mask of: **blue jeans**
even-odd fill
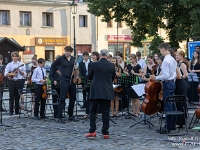
[[[175,82],[163,82],[163,94],[164,106],[164,110],[167,111],[176,111],[176,108],[175,103],[167,102],[166,103],[166,98],[169,96],[173,96],[175,91]],[[176,124],[176,115],[167,115],[166,118],[167,122],[166,123],[166,127],[168,130],[172,130],[170,129],[175,128]]]

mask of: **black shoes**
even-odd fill
[[[72,117],[68,117],[68,121],[73,121],[75,122],[80,121],[73,116]]]
[[[12,116],[13,114],[13,112],[10,112],[9,115]]]
[[[65,124],[64,120],[61,118],[59,118],[58,121],[58,123]]]
[[[19,114],[24,114],[20,112],[16,112],[14,113],[18,115]]]
[[[35,121],[36,120],[40,120],[40,117],[36,116],[34,116]]]
[[[39,118],[44,119],[47,117],[44,115]]]

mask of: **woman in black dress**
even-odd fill
[[[157,68],[154,66],[156,66],[154,62],[154,59],[152,55],[148,55],[147,58],[147,64],[144,68],[144,74],[143,79],[147,81],[150,80],[144,76],[148,74],[150,75],[154,75],[152,74],[156,75],[157,71]]]
[[[191,61],[190,66],[189,72],[192,73],[196,73],[200,80],[200,52],[196,50],[193,53],[193,57]],[[189,92],[188,96],[190,104],[192,102],[199,102],[198,92],[198,88],[199,82],[195,82],[194,81],[190,82],[190,88],[188,94]]]
[[[136,55],[135,54],[131,54],[129,57],[129,59],[131,64],[128,64],[126,68],[124,69],[124,73],[129,76],[133,76],[140,77],[142,76],[142,69],[140,65],[138,64],[137,63]],[[138,117],[140,116],[140,102],[139,97],[133,89],[131,89],[130,92],[130,97],[132,101],[132,110],[134,115]]]
[[[181,50],[176,52],[177,68],[177,75],[175,85],[176,83],[175,95],[185,95],[187,98],[188,84],[187,80],[188,74],[189,63],[185,58],[185,53]],[[182,128],[185,124],[185,120],[183,115],[177,115],[176,127]],[[179,103],[176,103],[177,110],[180,111],[184,111],[183,108],[183,104]],[[186,105],[186,102],[185,103]]]

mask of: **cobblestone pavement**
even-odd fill
[[[56,123],[52,116],[46,119],[36,120],[32,119],[22,115],[20,119],[17,115],[9,116],[7,114],[3,114],[3,126],[0,126],[0,137],[1,135],[0,144],[0,149],[5,150],[3,149],[30,150],[34,149],[39,150],[63,150],[67,149],[76,150],[105,150],[109,149],[122,150],[162,150],[160,149],[168,150],[181,149],[179,150],[198,149],[200,145],[191,145],[195,143],[187,143],[184,146],[182,143],[184,136],[173,137],[169,137],[164,134],[159,134],[154,130],[158,129],[158,117],[152,118],[151,121],[154,125],[150,130],[147,125],[139,124],[131,128],[129,127],[143,118],[127,119],[123,116],[117,119],[116,120],[112,118],[116,123],[116,124],[110,121],[110,139],[103,139],[101,132],[102,122],[100,121],[97,122],[97,137],[92,139],[85,138],[84,134],[88,132],[89,126],[89,119],[83,123],[84,120],[80,120],[79,122],[68,122],[66,119],[66,124],[62,124]],[[196,131],[190,129],[187,137],[189,141],[192,137],[194,142],[200,142],[200,132]],[[85,113],[78,108],[78,115],[82,115]],[[101,117],[99,116],[97,120]]]

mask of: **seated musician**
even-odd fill
[[[45,118],[45,113],[44,113],[45,111],[46,99],[42,98],[42,95],[44,91],[43,90],[43,86],[47,83],[46,76],[46,70],[44,68],[45,64],[45,60],[43,58],[39,58],[38,61],[38,66],[34,71],[32,77],[32,82],[36,83],[35,84],[35,100],[34,115],[35,119]],[[40,117],[38,116],[39,110],[39,102],[40,104]]]
[[[10,115],[13,115],[13,100],[15,100],[15,114],[19,114],[19,102],[20,96],[18,92],[18,90],[22,88],[22,85],[21,87],[23,77],[26,73],[26,71],[25,67],[22,63],[18,61],[19,53],[15,51],[11,53],[12,59],[13,61],[7,64],[6,68],[5,69],[4,76],[9,77],[9,92],[10,98],[9,103]]]
[[[115,117],[114,116],[118,117],[119,102],[119,92],[116,92],[115,90],[115,100],[111,100],[111,113],[112,111],[111,117]],[[111,60],[111,64],[112,62],[115,66],[116,76],[114,83],[115,84],[117,84],[117,77],[120,77],[121,75],[121,70],[122,70],[120,66],[119,64],[118,66],[118,62],[116,57],[113,57],[109,60]],[[115,111],[116,111],[114,114],[114,105],[115,107]]]
[[[128,64],[126,68],[124,69],[124,73],[129,76],[132,75],[130,76],[140,77],[144,74],[142,74],[142,69],[140,65],[138,64],[137,63],[136,55],[135,54],[131,54],[129,57],[129,59],[131,64]],[[130,92],[130,97],[132,101],[132,108],[133,114],[137,117],[141,116],[140,115],[140,102],[139,97],[133,89],[131,89]]]
[[[51,81],[51,88],[56,90],[60,98],[60,85],[59,87],[60,80],[60,76],[61,74],[59,70],[55,71],[51,66],[50,71],[49,78]],[[57,118],[58,109],[58,105],[53,105],[54,113],[54,118]],[[58,99],[57,95],[52,95],[53,103],[58,103]],[[61,56],[59,54],[58,56],[57,54],[56,59]],[[59,65],[58,64],[57,69],[59,69]]]

